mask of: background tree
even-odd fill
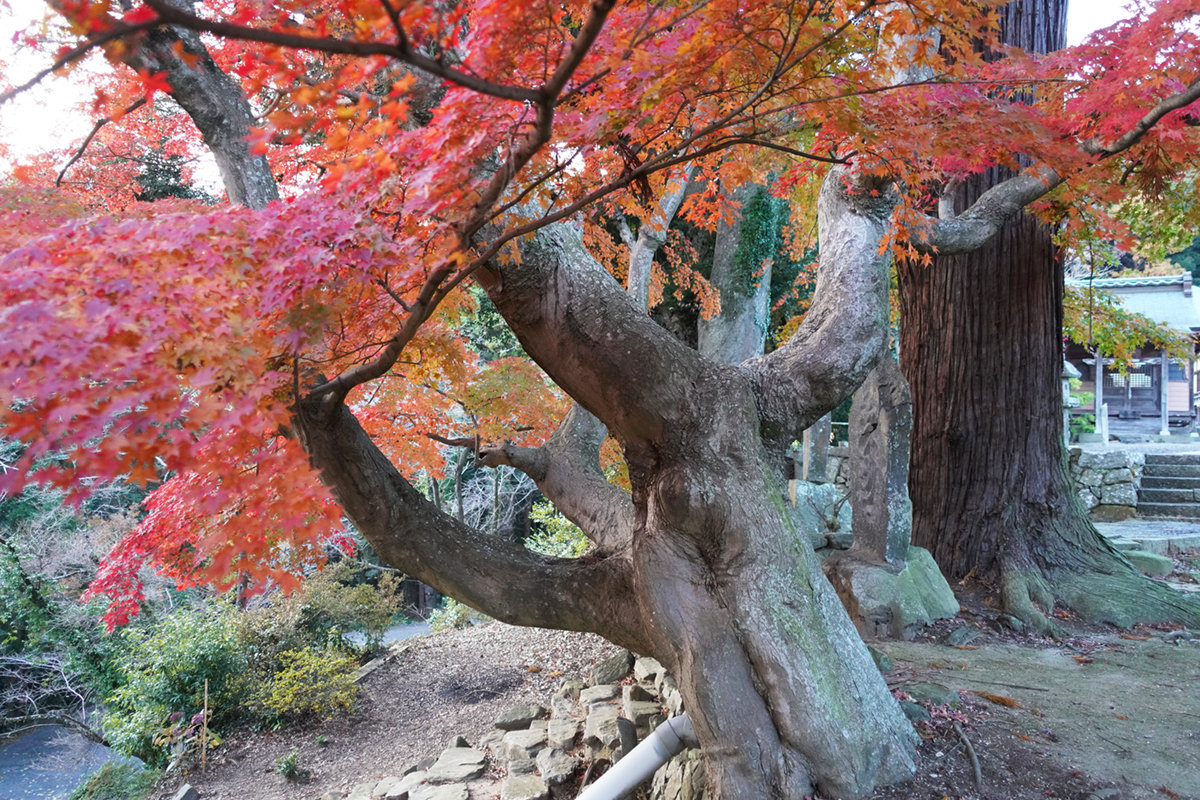
[[[129,566],[151,557],[187,582],[239,573],[290,584],[340,510],[316,487],[316,472],[381,558],[454,597],[509,623],[592,631],[663,662],[678,680],[718,797],[856,796],[912,773],[912,733],[781,500],[784,451],[801,431],[851,393],[884,350],[888,315],[887,245],[896,222],[944,252],[974,249],[1018,210],[1052,190],[1083,192],[1092,155],[1064,130],[1080,121],[1055,93],[1023,120],[993,94],[1082,68],[1079,63],[992,71],[974,55],[972,41],[990,36],[991,17],[959,2],[675,6],[488,2],[457,7],[290,3],[237,10],[215,20],[154,0],[115,20],[103,5],[63,8],[74,25],[138,72],[139,92],[170,91],[217,154],[230,200],[249,208],[168,212],[150,204],[120,219],[79,220],[36,192],[0,228],[13,244],[3,263],[3,422],[37,454],[61,448],[75,461],[33,476],[71,486],[80,469],[145,479],[160,456],[181,473],[151,500],[151,515],[114,555],[98,589],[134,596]],[[621,191],[662,192],[692,164],[721,173],[730,190],[779,170],[782,186],[819,180],[820,272],[812,305],[795,336],[773,352],[732,366],[699,356],[655,324],[584,246],[578,215]],[[497,425],[483,459],[521,470],[594,544],[584,558],[553,558],[461,523],[414,488],[411,397],[436,397],[463,372],[454,331],[468,278],[478,282],[528,354],[580,408],[540,445],[522,444]],[[967,140],[976,165],[1036,146],[1047,162],[1000,185],[953,221],[918,219],[891,188],[934,181]],[[1188,151],[1177,112],[1200,97],[1198,86],[1166,82],[1107,105],[1096,145],[1116,154],[1144,141]],[[245,143],[254,113],[242,89],[274,95],[257,145],[292,147],[320,167],[321,185],[280,203],[268,160]],[[608,482],[597,467],[595,430],[583,410],[616,438],[628,469],[630,492]],[[946,76],[939,85],[896,88],[889,78],[914,61]],[[1189,52],[1167,49],[1139,74],[1177,75],[1194,66]],[[940,23],[944,49],[896,46]],[[445,87],[429,107],[415,102],[421,72]],[[240,44],[237,53],[207,51],[200,30]],[[762,147],[785,161],[730,158],[743,147]],[[32,214],[51,232],[37,239],[16,230]],[[28,460],[3,480],[14,488],[27,479]],[[721,213],[713,192],[698,201]]]
[[[1040,631],[1053,629],[1047,617],[1059,601],[1089,619],[1129,625],[1136,621],[1163,621],[1189,615],[1177,594],[1141,575],[1094,529],[1068,478],[1061,417],[1063,270],[1052,230],[1037,218],[1024,213],[1008,223],[995,238],[971,254],[935,257],[930,265],[914,259],[900,260],[901,360],[915,398],[910,479],[914,544],[929,549],[950,581],[959,581],[969,576],[998,588],[1005,610]],[[1004,44],[1046,54],[1065,46],[1066,0],[1018,0],[1005,6],[1001,20]],[[1011,177],[1014,171],[998,166],[964,180],[942,200],[957,213],[975,203],[986,191]]]

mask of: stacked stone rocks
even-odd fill
[[[1135,515],[1145,462],[1145,454],[1137,451],[1120,449],[1099,451],[1085,451],[1077,446],[1069,450],[1071,477],[1078,490],[1078,495],[1094,521],[1113,522],[1128,519]]]
[[[550,800],[553,786],[595,778],[592,767],[603,762],[615,763],[668,717],[682,713],[682,698],[673,680],[653,658],[636,658],[626,650],[593,668],[587,681],[564,680],[546,707],[534,704],[516,706],[498,717],[493,728],[472,748],[462,736],[455,737],[436,759],[427,759],[403,774],[355,785],[347,800],[469,800],[473,793],[493,796],[498,777],[501,800]],[[667,800],[702,800],[698,752],[688,751],[654,776],[652,797]],[[334,800],[340,796],[328,795],[322,800]],[[632,670],[633,681],[626,680]]]

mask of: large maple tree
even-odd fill
[[[152,499],[150,517],[109,559],[96,589],[118,597],[117,617],[137,606],[136,568],[147,559],[185,580],[291,582],[344,512],[389,563],[488,614],[516,624],[587,630],[662,661],[676,676],[703,748],[714,797],[853,797],[913,772],[912,733],[781,500],[785,448],[855,389],[886,347],[890,253],[919,259],[978,248],[1023,206],[1050,197],[1043,211],[1120,192],[1123,167],[1149,158],[1175,165],[1197,145],[1187,112],[1196,100],[1194,2],[1164,2],[1137,24],[1145,54],[1088,70],[1081,53],[983,63],[976,43],[995,41],[997,2],[523,2],[420,3],[359,0],[212,4],[152,0],[137,7],[53,0],[71,32],[54,58],[64,66],[99,48],[116,70],[93,107],[116,117],[145,97],[169,92],[216,158],[231,206],[212,209],[176,200],[99,216],[65,194],[24,183],[4,191],[0,387],[5,431],[27,443],[24,461],[1,479],[7,492],[35,479],[86,491],[78,477],[149,479],[164,466],[178,473]],[[738,186],[772,182],[779,194],[819,183],[820,271],[812,304],[795,336],[774,352],[731,365],[703,357],[672,339],[612,277],[598,228],[633,218],[652,240],[674,192],[687,219],[716,229],[733,219]],[[481,461],[520,468],[595,544],[584,558],[551,558],[460,523],[414,489],[415,471],[441,468],[425,432],[478,436]],[[463,285],[479,284],[533,360],[575,404],[552,434],[549,422],[560,399],[514,362],[479,366],[456,330],[473,301]],[[951,219],[929,216],[924,201],[948,181],[1032,153],[1034,163]],[[618,443],[628,470],[628,491],[604,479],[596,455],[606,432]],[[1034,92],[1038,102],[1012,106],[997,95]],[[681,196],[694,174],[711,178],[701,190]]]

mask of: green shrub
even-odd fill
[[[362,569],[344,561],[326,568],[307,580],[299,595],[301,623],[317,640],[331,641],[342,648],[341,632],[360,631],[367,637],[366,650],[373,651],[380,648],[382,639],[401,607],[400,578],[394,573],[386,572],[379,576],[375,585],[365,581]]]
[[[116,749],[155,765],[163,764],[171,751],[170,745],[155,744],[154,740],[175,713],[189,720],[202,710],[207,679],[211,723],[215,728],[234,719],[250,688],[247,656],[238,639],[238,612],[227,603],[213,603],[206,606],[182,609],[155,621],[154,627],[128,628],[120,633],[125,646],[118,663],[121,686],[108,696],[104,730]]]
[[[535,532],[525,540],[526,547],[540,553],[566,558],[576,558],[583,555],[589,548],[591,543],[579,528],[572,523],[548,501],[542,501],[535,504],[530,514],[530,520],[541,526],[541,530]]]
[[[275,763],[277,772],[289,781],[299,783],[307,783],[311,775],[310,771],[301,767],[297,750],[293,749],[289,754],[276,759]]]
[[[131,761],[108,761],[72,791],[67,800],[142,800],[150,794],[160,774],[158,771],[145,769]]]
[[[441,602],[441,607],[433,612],[428,619],[431,631],[438,632],[451,629],[459,629],[469,627],[477,622],[488,621],[489,617],[462,603],[447,597]]]
[[[350,711],[353,707],[360,689],[353,681],[353,672],[356,666],[355,658],[331,648],[320,650],[306,649],[286,652],[279,655],[282,667],[269,682],[259,688],[255,703],[278,717],[294,719],[312,715],[328,717],[340,711]]]

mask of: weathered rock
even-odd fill
[[[622,685],[622,696],[624,702],[635,701],[653,701],[657,700],[656,695],[639,684]]]
[[[495,755],[499,755],[500,746],[506,732],[498,729],[493,729],[483,736],[481,738],[478,745],[479,749],[485,750]]]
[[[1090,510],[1090,518],[1096,522],[1119,522],[1131,519],[1136,515],[1136,508],[1132,505],[1115,505],[1101,504]]]
[[[507,777],[501,788],[501,800],[549,800],[549,790],[546,784],[541,778],[534,775],[519,775]]]
[[[970,626],[964,625],[953,630],[946,636],[945,643],[951,646],[957,646],[966,645],[980,637],[980,632],[976,629]]]
[[[1148,575],[1161,577],[1170,574],[1174,569],[1174,563],[1171,558],[1164,556],[1142,551],[1127,551],[1123,553],[1137,569]]]
[[[427,771],[437,760],[437,756],[427,756],[408,768],[404,770],[403,774],[407,775],[417,771]]]
[[[529,728],[530,723],[546,715],[550,711],[541,705],[533,704],[522,704],[511,708],[504,712],[495,722],[495,727],[507,731],[525,729]]]
[[[480,777],[485,770],[486,754],[473,748],[452,748],[444,751],[427,773],[426,780],[430,785],[436,785],[465,782]]]
[[[400,776],[386,776],[376,782],[371,792],[371,797],[376,798],[385,798],[390,790],[404,779]]]
[[[1132,484],[1134,477],[1132,469],[1126,468],[1108,471],[1104,476],[1103,483],[1107,485],[1111,484],[1126,483]]]
[[[462,784],[448,784],[435,786],[425,785],[415,788],[410,794],[408,800],[469,800],[468,788]]]
[[[1097,506],[1100,502],[1098,497],[1089,489],[1085,488],[1081,488],[1078,493],[1079,498],[1085,507],[1089,511]]]
[[[533,757],[543,747],[546,737],[543,732],[532,730],[520,730],[506,733],[502,743],[502,751],[503,757],[509,760],[514,760]]]
[[[913,722],[927,721],[931,719],[931,715],[928,710],[916,703],[908,701],[900,701],[900,707],[908,719]]]
[[[371,800],[373,791],[377,781],[373,781],[361,782],[355,785],[351,790],[346,800]]]
[[[659,800],[704,800],[706,782],[698,750],[686,750],[654,774],[651,786],[651,796]]]
[[[554,698],[578,699],[585,686],[581,681],[575,680],[564,680],[554,694]]]
[[[635,656],[628,650],[623,650],[595,666],[590,670],[589,681],[592,687],[606,684],[615,684],[628,675],[633,666]]]
[[[343,796],[341,792],[330,791],[325,793],[321,796],[320,800],[342,800]],[[183,800],[187,800],[186,798]]]
[[[890,357],[882,358],[855,393],[849,422],[851,455],[850,494],[852,505],[853,551],[864,560],[882,561],[892,565],[903,565],[911,542],[912,506],[908,492],[909,443],[912,427],[912,405],[911,392],[897,362]]]
[[[791,517],[796,531],[804,536],[814,549],[826,546],[826,533],[841,532],[843,538],[852,537],[851,528],[852,513],[844,490],[833,483],[817,484],[798,480],[794,484],[796,495],[795,507],[785,502],[785,507]]]
[[[172,800],[199,800],[200,796],[197,790],[189,784],[185,784],[180,787],[172,798]]]
[[[953,617],[959,612],[959,604],[929,552],[921,548],[909,547],[906,565],[898,572],[879,564],[860,561],[854,555],[854,550],[832,556],[824,562],[823,569],[863,637],[902,637],[935,620]]]
[[[1119,483],[1104,486],[1101,495],[1101,502],[1105,505],[1128,506],[1136,506],[1138,500],[1136,490],[1132,483]]]
[[[509,775],[529,775],[535,772],[537,765],[534,759],[525,758],[508,761],[508,771]]]
[[[451,738],[446,748],[451,748],[470,747],[470,745],[466,739],[466,738],[460,735],[456,735]]]
[[[578,709],[578,704],[576,700],[564,697],[554,697],[551,701],[551,718],[569,718],[575,715]]]
[[[1131,464],[1130,453],[1124,450],[1108,450],[1084,451],[1079,456],[1079,465],[1084,468],[1091,468],[1101,470],[1106,470],[1124,467]]]
[[[660,674],[663,672],[663,667],[656,659],[649,657],[640,657],[635,661],[633,669],[636,680],[647,682],[655,682]]]
[[[872,658],[877,668],[881,672],[886,672],[891,671],[894,667],[892,659],[884,652],[872,646],[868,646],[868,651]]]
[[[1089,487],[1098,487],[1102,485],[1104,481],[1103,479],[1104,475],[1102,472],[1092,469],[1083,469],[1077,479],[1080,486]]]
[[[946,705],[960,702],[961,698],[957,692],[938,684],[928,683],[919,683],[902,686],[903,690],[917,702],[922,703],[927,702],[934,705]]]
[[[547,731],[547,743],[551,748],[568,749],[573,746],[575,739],[579,732],[580,726],[579,721],[572,719],[555,719],[550,721]]]
[[[577,759],[557,748],[546,748],[539,752],[536,761],[538,770],[546,783],[551,786],[567,782],[572,776],[580,763]]]
[[[837,550],[844,550],[848,549],[853,545],[854,539],[854,534],[852,530],[848,528],[844,528],[836,531],[828,531],[824,533],[825,543],[827,547]]]
[[[612,747],[620,743],[620,733],[616,721],[619,715],[618,709],[613,705],[595,706],[589,713],[586,719],[584,737],[586,741],[597,743],[602,747]]]
[[[619,689],[618,685],[610,684],[603,684],[590,687],[583,690],[580,694],[579,699],[582,704],[589,706],[599,703],[603,703],[612,700],[617,696]]]
[[[412,791],[418,787],[425,784],[426,770],[420,770],[404,776],[397,782],[390,787],[384,795],[385,800],[408,800]]]
[[[656,702],[650,701],[624,700],[623,707],[625,718],[632,722],[638,728],[657,727],[666,717],[660,704]]]

